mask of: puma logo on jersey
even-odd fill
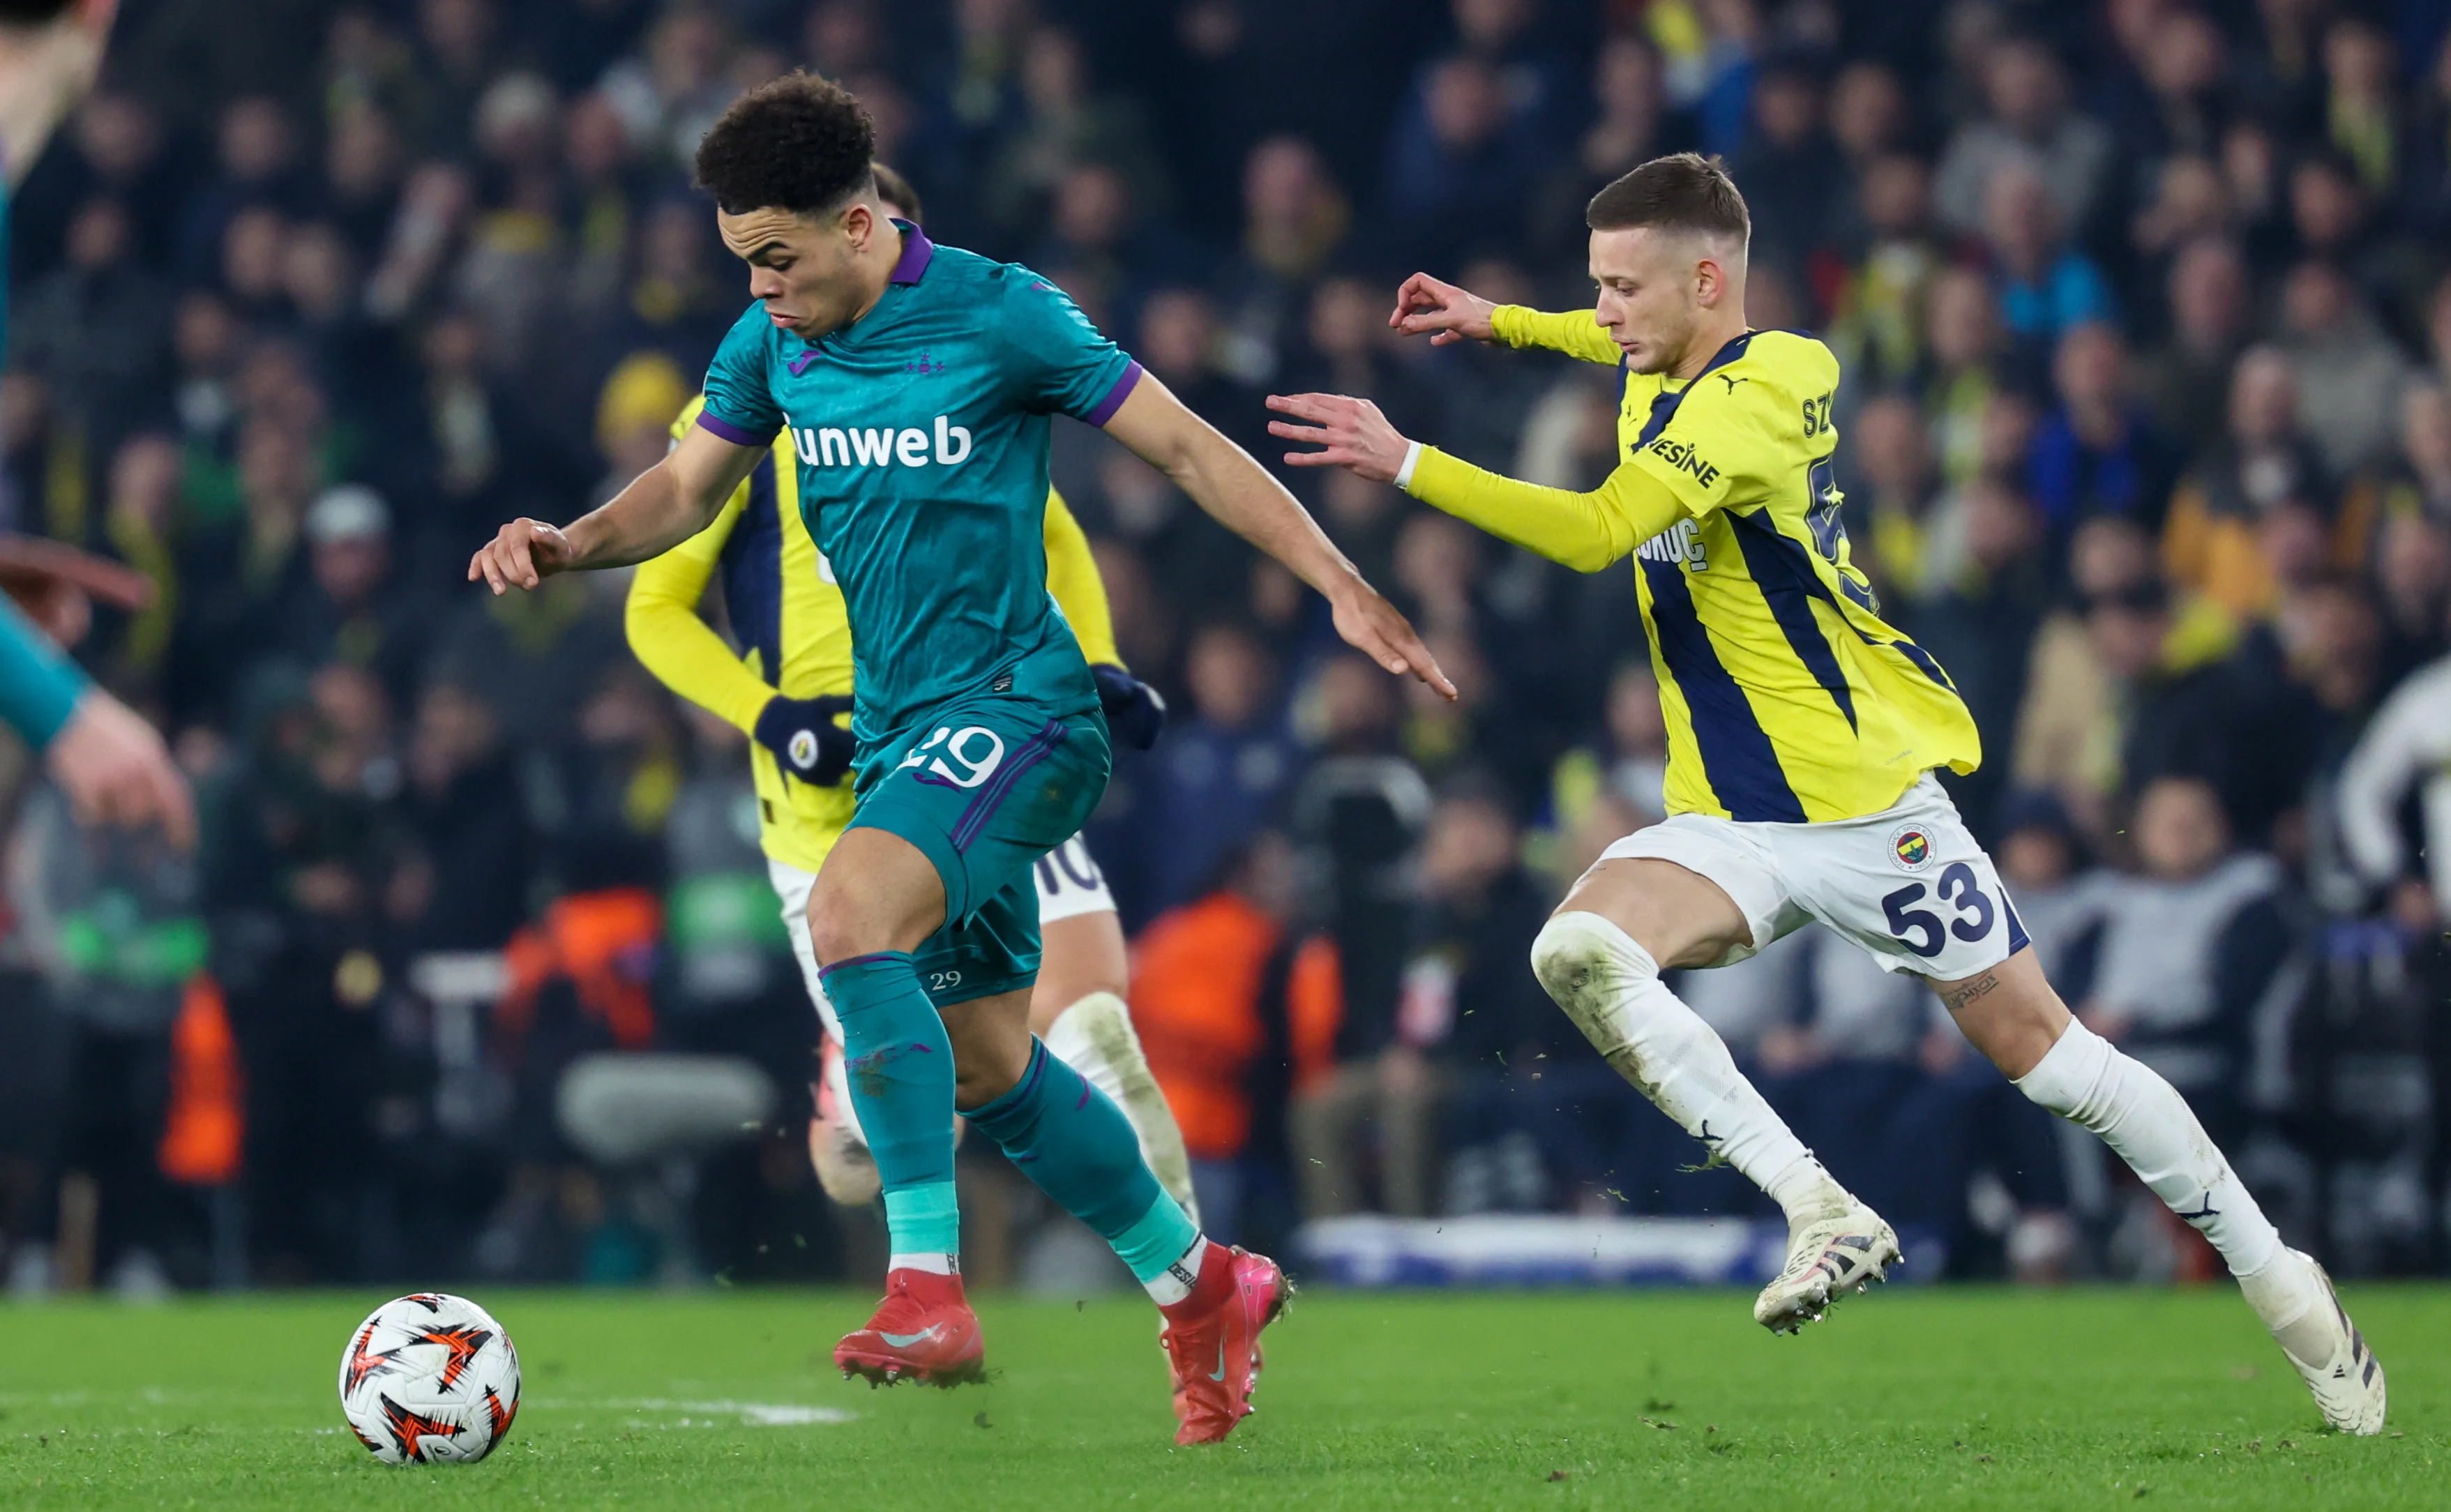
[[[1709,570],[1706,549],[1699,538],[1698,521],[1688,520],[1679,521],[1640,545],[1636,554],[1639,560],[1668,564],[1684,563],[1691,571],[1698,573]]]
[[[1736,376],[1731,376],[1723,373],[1713,375],[1716,377],[1727,385],[1727,392],[1733,394],[1734,388],[1739,384],[1750,381],[1750,377]]]
[[[885,466],[896,463],[909,467],[959,464],[971,456],[972,438],[969,428],[952,424],[943,414],[933,419],[933,437],[917,427],[793,427],[794,449],[804,466]]]
[[[1715,484],[1720,475],[1716,467],[1700,457],[1691,442],[1662,435],[1651,444],[1650,450],[1678,470],[1690,475],[1706,487]]]

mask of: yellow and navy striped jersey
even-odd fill
[[[853,644],[844,596],[802,517],[796,457],[786,430],[704,531],[636,569],[624,615],[629,644],[642,664],[667,687],[749,734],[768,700],[778,695],[798,699],[853,693]],[[850,780],[823,788],[785,776],[771,753],[753,743],[750,756],[760,806],[762,848],[770,857],[804,871],[816,871],[853,815],[854,800]],[[1120,664],[1106,596],[1084,531],[1051,489],[1043,528],[1050,591],[1088,661]],[[710,579],[719,577],[737,653],[701,619],[696,609]],[[672,425],[675,438],[686,432],[704,403],[694,399]]]
[[[1418,497],[1590,572],[1631,553],[1670,739],[1667,809],[1754,821],[1827,823],[1887,809],[1929,768],[1971,772],[1980,760],[1980,738],[1962,700],[1938,662],[1880,618],[1868,579],[1853,565],[1833,469],[1837,361],[1820,341],[1785,331],[1749,331],[1727,344],[1692,381],[1625,371],[1618,421],[1619,468],[1600,490],[1585,496],[1501,480],[1425,448],[1409,484]],[[1592,362],[1622,363],[1622,354],[1588,312],[1548,316],[1510,305],[1498,311],[1497,335],[1510,344],[1548,346]]]

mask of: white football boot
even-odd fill
[[[1902,1261],[1894,1229],[1866,1204],[1851,1196],[1844,1211],[1791,1228],[1788,1260],[1780,1273],[1760,1292],[1754,1308],[1755,1320],[1775,1333],[1794,1333],[1807,1323],[1819,1320],[1843,1294],[1863,1291],[1869,1284],[1886,1280],[1888,1267]]]
[[[2311,1257],[2291,1249],[2284,1261],[2294,1261],[2310,1269],[2320,1296],[2299,1317],[2277,1325],[2266,1323],[2285,1355],[2310,1389],[2328,1427],[2345,1433],[2369,1437],[2382,1431],[2386,1413],[2386,1381],[2382,1366],[2343,1307],[2330,1278]]]

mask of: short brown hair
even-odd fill
[[[1586,224],[1596,231],[1655,226],[1746,240],[1750,233],[1750,214],[1721,158],[1683,152],[1649,160],[1604,187],[1587,203]]]

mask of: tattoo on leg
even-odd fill
[[[2000,985],[1996,972],[1987,972],[1980,976],[1953,987],[1941,996],[1945,1007],[1951,1013],[1957,1012],[1972,1002],[1997,990]]]

